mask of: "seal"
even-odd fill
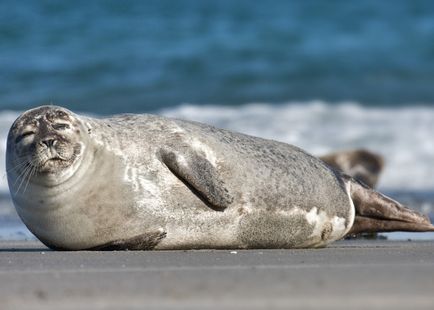
[[[331,168],[321,160],[292,145],[245,135],[194,122],[167,118],[153,115],[123,115],[102,119],[80,116],[64,108],[55,106],[42,106],[23,113],[14,123],[9,131],[6,154],[8,183],[17,212],[30,231],[52,249],[75,250],[89,249],[108,250],[124,249],[139,250],[157,249],[240,248],[293,248],[322,247],[348,234],[361,232],[401,230],[416,231],[434,231],[434,227],[426,217],[401,205],[348,176]]]
[[[346,174],[360,181],[373,188],[377,185],[379,177],[384,167],[384,158],[380,155],[364,149],[356,149],[354,150],[345,150],[324,155],[319,157],[322,160],[332,167],[332,168],[340,170]]]

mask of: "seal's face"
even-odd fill
[[[82,150],[83,145],[80,138],[80,133],[82,129],[81,124],[72,113],[65,109],[58,107],[48,106],[44,106],[29,111],[25,113],[16,120],[10,130],[8,138],[8,166],[21,178],[29,179],[34,175],[57,175],[72,166],[79,157]]]

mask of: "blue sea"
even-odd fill
[[[159,114],[211,123],[217,126],[295,144],[318,156],[336,150],[363,147],[382,154],[387,163],[379,184],[380,190],[434,218],[434,1],[428,1],[232,1],[228,0],[210,1],[2,1],[0,6],[0,239],[18,239],[33,238],[17,217],[10,200],[5,174],[4,159],[6,135],[11,124],[22,111],[43,104],[62,105],[76,112],[100,116],[126,112]],[[388,238],[434,238],[434,234],[389,234]]]

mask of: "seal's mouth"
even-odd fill
[[[46,147],[37,145],[36,149],[31,155],[31,162],[37,170],[38,173],[58,173],[72,165],[75,160],[79,154],[81,148],[80,144],[73,145],[69,142],[63,141],[59,141],[58,143],[54,143]]]
[[[57,155],[49,158],[47,158],[42,161],[37,165],[36,166],[37,171],[40,173],[44,173],[57,172],[61,169],[68,167],[72,163],[72,159],[70,158],[71,159],[62,158],[61,156]]]
[[[55,157],[47,159],[39,166],[42,167],[55,163],[59,163],[63,161],[67,161],[66,160],[59,157]]]

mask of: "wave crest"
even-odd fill
[[[293,102],[284,104],[274,105],[263,103],[254,103],[236,107],[216,106],[211,105],[207,106],[191,104],[184,104],[175,108],[160,110],[161,114],[173,117],[195,120],[261,137],[278,140],[296,145],[315,155],[320,155],[341,149],[366,148],[383,155],[386,163],[385,171],[380,180],[379,186],[384,189],[419,190],[434,190],[434,108],[419,106],[414,107],[409,106],[397,108],[377,107],[368,107],[352,102],[346,102],[332,105],[322,101],[312,101],[310,102]]]

